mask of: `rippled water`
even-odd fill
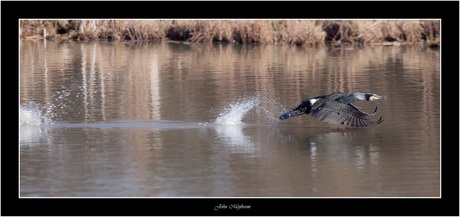
[[[436,197],[440,196],[440,90],[439,51],[415,47],[320,48],[316,49],[279,46],[204,45],[200,44],[99,42],[91,43],[20,41],[20,197]],[[366,112],[372,112],[376,105],[379,109],[375,119],[383,116],[383,124],[365,128],[342,127],[321,122],[310,116],[301,116],[280,121],[275,118],[288,109],[296,106],[305,98],[337,92],[369,91],[388,97],[384,100],[354,103]]]

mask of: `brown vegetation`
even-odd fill
[[[104,40],[149,41],[172,40],[201,43],[218,42],[248,44],[283,44],[313,47],[330,41],[338,45],[393,45],[422,43],[431,46],[440,46],[440,20],[434,20],[20,20],[21,39],[30,39],[45,38],[49,40],[92,40],[97,39]]]

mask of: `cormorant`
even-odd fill
[[[368,117],[366,116],[373,115],[377,112],[377,106],[372,114],[368,114],[362,111],[351,103],[352,102],[360,100],[365,101],[371,101],[381,99],[385,99],[386,97],[371,93],[356,92],[351,94],[337,92],[329,95],[318,96],[306,99],[300,105],[278,117],[281,120],[300,115],[308,114],[324,122],[332,124],[338,124],[355,127],[363,127],[382,123],[382,117],[375,123],[366,118]]]

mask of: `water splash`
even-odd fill
[[[243,124],[242,119],[252,108],[260,103],[260,101],[259,97],[255,96],[253,96],[248,99],[244,99],[233,103],[222,113],[220,113],[218,118],[216,119],[215,123],[219,125],[236,125]]]
[[[41,106],[38,104],[34,102],[29,102],[28,104],[20,107],[19,118],[20,116],[20,127],[42,127],[49,126],[53,124],[52,120],[49,117],[50,114],[52,109],[50,106]]]
[[[34,102],[30,102],[26,105],[20,106],[19,110],[20,126],[20,145],[23,146],[35,145],[40,144],[41,139],[47,138],[48,132],[47,127],[54,124],[49,116],[52,110],[52,107],[48,105],[40,105]]]
[[[229,107],[222,113],[220,113],[218,118],[216,119],[215,123],[219,125],[239,125],[243,123],[242,120],[249,112],[253,108],[257,106],[252,116],[247,118],[250,122],[259,124],[264,123],[264,124],[278,122],[278,116],[286,110],[285,106],[279,103],[279,99],[275,96],[275,92],[270,84],[263,84],[265,88],[259,91],[259,92],[248,98],[245,98],[236,102],[231,103]]]

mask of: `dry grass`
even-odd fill
[[[45,38],[51,40],[106,40],[149,41],[174,40],[198,43],[220,42],[246,44],[283,44],[312,47],[320,45],[326,42],[332,42],[338,45],[392,45],[424,43],[433,46],[440,46],[440,21],[436,20],[22,20],[20,24],[21,30],[21,38],[30,39]]]

